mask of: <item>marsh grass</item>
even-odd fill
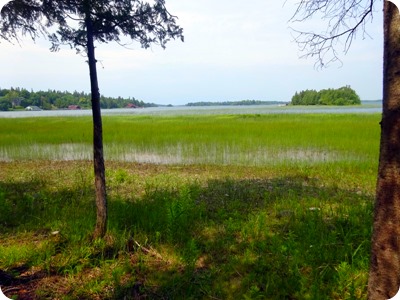
[[[378,133],[378,117],[374,115],[288,116],[242,116],[160,117],[105,117],[105,141],[108,154],[114,160],[106,160],[109,203],[108,235],[102,240],[91,240],[95,217],[92,165],[89,160],[78,160],[70,153],[36,153],[32,151],[13,153],[31,145],[64,151],[66,144],[71,152],[79,152],[89,144],[90,119],[85,118],[45,119],[21,119],[13,126],[0,118],[2,143],[0,149],[9,156],[0,165],[0,282],[2,290],[10,297],[46,299],[366,299],[373,200],[376,176]],[[132,152],[172,156],[176,161],[161,160],[151,164],[125,158]],[[45,128],[58,131],[59,136],[47,136]],[[274,159],[263,158],[267,149]]]
[[[379,115],[337,115],[333,114],[319,115],[244,115],[200,116],[135,116],[108,116],[104,118],[104,129],[105,155],[108,160],[164,164],[204,164],[247,165],[261,166],[266,165],[305,162],[313,164],[324,162],[347,162],[352,160],[360,162],[368,162],[376,158],[379,136]],[[16,120],[8,119],[0,119],[0,135],[3,139],[0,148],[0,159],[4,161],[29,159],[62,160],[91,159],[91,134],[90,119],[86,117],[65,118],[29,118]]]

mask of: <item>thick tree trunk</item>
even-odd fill
[[[97,215],[95,228],[93,236],[95,238],[100,238],[105,235],[107,228],[107,203],[106,192],[105,169],[103,151],[102,124],[100,105],[100,96],[98,84],[96,63],[92,22],[88,13],[86,17],[87,39],[87,45],[88,61],[90,73],[91,93],[93,128],[93,141],[94,163],[95,186]]]
[[[381,127],[380,153],[376,197],[372,242],[370,272],[368,286],[368,298],[372,300],[390,299],[398,292],[400,285],[400,17],[399,12],[395,5],[388,1],[384,1],[384,54],[383,77],[383,109]]]

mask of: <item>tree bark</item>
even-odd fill
[[[380,153],[373,230],[371,250],[371,261],[368,285],[368,300],[390,299],[398,292],[400,285],[400,17],[399,12],[395,5],[388,1],[384,1],[384,46],[383,79],[383,107],[381,127]]]
[[[95,183],[96,205],[96,209],[97,215],[95,228],[93,236],[95,239],[104,237],[107,229],[107,201],[106,190],[105,169],[103,151],[102,122],[100,104],[100,96],[98,84],[96,63],[93,33],[93,26],[89,11],[87,12],[85,22],[86,22],[87,36],[87,50],[89,69],[90,73],[91,93],[93,128],[93,151],[94,167]]]

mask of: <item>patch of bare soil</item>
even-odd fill
[[[18,300],[43,299],[48,298],[43,294],[38,297],[37,290],[40,288],[53,286],[59,288],[60,286],[58,282],[64,279],[58,275],[54,275],[43,270],[35,270],[35,268],[28,268],[26,265],[6,271],[0,270],[0,284],[2,291],[4,295],[11,299],[17,297]]]

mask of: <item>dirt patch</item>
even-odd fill
[[[20,300],[41,299],[46,295],[38,295],[37,292],[38,290],[50,285],[57,285],[57,288],[59,288],[60,284],[55,284],[64,279],[58,275],[52,274],[40,269],[33,268],[29,268],[25,266],[21,266],[7,271],[0,270],[0,278],[1,288],[5,296],[12,299],[16,297]]]

